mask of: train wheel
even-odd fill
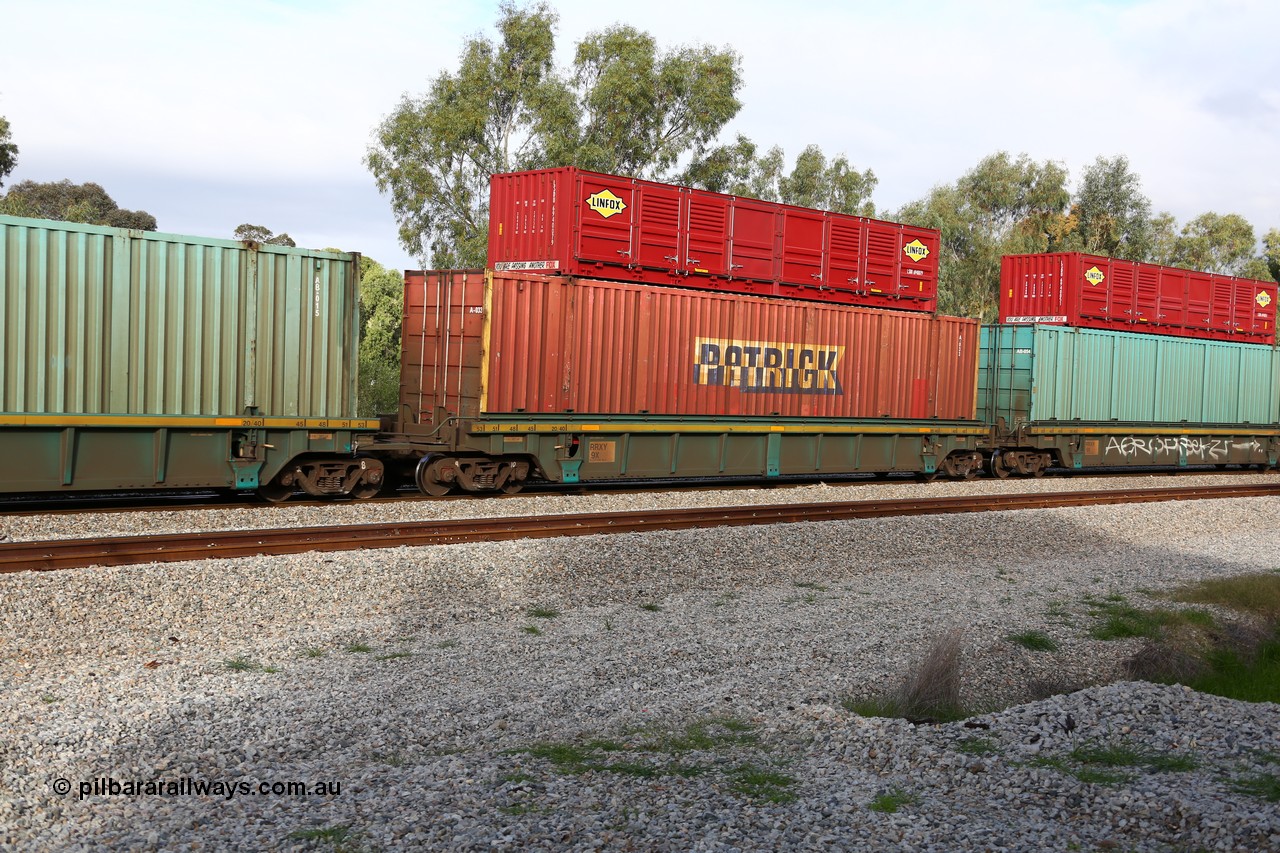
[[[523,481],[509,480],[502,485],[501,490],[503,494],[513,495],[522,491],[524,485]]]
[[[273,503],[278,503],[283,502],[291,498],[296,491],[292,484],[288,485],[282,484],[276,480],[273,481],[258,488],[258,494],[266,500]]]
[[[1005,464],[1002,454],[996,453],[990,458],[989,469],[992,476],[998,479],[1006,479],[1011,475],[1011,470]]]
[[[351,489],[350,494],[353,498],[363,500],[375,497],[383,491],[383,484],[379,483],[375,483],[361,482]]]
[[[415,472],[415,481],[418,487],[423,493],[433,496],[446,496],[454,489],[451,464],[452,460],[446,457],[430,457],[424,456],[419,463]]]

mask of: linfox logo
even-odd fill
[[[929,249],[919,239],[915,239],[903,246],[903,252],[914,261],[921,261],[928,257],[929,253]]]
[[[586,200],[587,206],[595,211],[606,219],[624,211],[628,207],[622,200],[609,190],[605,189],[589,196]]]
[[[1272,302],[1271,296],[1265,291],[1259,291],[1255,297],[1255,301],[1260,307],[1265,308]]]
[[[740,388],[745,393],[780,393],[826,395],[842,395],[843,391],[836,371],[844,346],[800,344],[705,338],[696,338],[693,380],[696,385]]]
[[[1095,265],[1084,273],[1084,277],[1090,284],[1095,286],[1105,280],[1105,274]]]

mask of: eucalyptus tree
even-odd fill
[[[4,179],[10,175],[16,167],[18,151],[17,145],[11,141],[11,128],[7,119],[0,115],[0,186],[3,186]]]
[[[876,212],[871,196],[879,180],[871,170],[858,171],[843,154],[829,160],[817,145],[807,146],[797,157],[791,172],[786,171],[784,150],[775,145],[761,155],[757,145],[740,133],[733,144],[712,147],[696,158],[678,178],[683,183],[719,192],[857,215],[872,216]]]
[[[992,321],[997,315],[1000,259],[1003,254],[1047,251],[1058,247],[1069,230],[1067,172],[1062,165],[1049,161],[1037,163],[1024,154],[1015,159],[1003,151],[983,159],[953,184],[936,186],[925,198],[907,204],[890,218],[941,230],[939,311]]]
[[[487,249],[488,179],[492,173],[569,165],[664,179],[682,157],[699,153],[740,109],[741,60],[733,50],[698,46],[662,51],[651,36],[623,25],[588,35],[576,48],[572,68],[562,71],[554,63],[556,13],[544,2],[525,9],[505,2],[500,6],[497,41],[478,36],[465,43],[457,70],[439,74],[419,97],[405,97],[379,127],[365,161],[381,191],[390,196],[402,246],[411,254],[438,266],[482,266]]]
[[[155,217],[144,211],[133,211],[120,208],[103,187],[95,183],[74,184],[69,180],[50,182],[37,182],[28,180],[14,184],[0,202],[0,212],[16,215],[79,223],[102,225],[155,232],[157,225]]]

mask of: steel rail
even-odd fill
[[[712,491],[772,490],[810,486],[820,482],[830,486],[896,486],[917,482],[911,474],[883,479],[851,474],[804,479],[792,474],[780,479],[698,479],[626,481],[595,481],[587,485],[537,483],[516,494],[454,492],[445,496],[428,496],[413,490],[356,501],[298,495],[282,504],[271,504],[258,497],[198,490],[121,493],[47,493],[0,496],[0,516],[112,514],[193,509],[215,509],[219,510],[340,506],[371,506],[381,503],[413,501],[518,500],[571,494],[630,495],[664,492],[693,493]],[[1206,476],[1254,476],[1254,472],[1241,470],[1225,471],[1207,467],[1172,471],[1148,469],[1113,469],[1047,474],[1054,480],[1064,477],[1091,479],[1128,478],[1163,476],[1186,478]],[[989,481],[1004,482],[1013,487],[1023,480]]]
[[[836,502],[538,516],[528,516],[350,525],[291,529],[261,529],[94,539],[68,539],[0,544],[0,573],[21,571],[290,554],[311,551],[329,551],[454,544],[517,539],[781,523],[863,519],[904,516],[1185,500],[1280,496],[1280,484],[1116,490]]]

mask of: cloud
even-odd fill
[[[1261,2],[1012,2],[770,2],[602,4],[594,0],[558,0],[561,62],[585,34],[623,21],[651,33],[664,48],[692,44],[731,45],[744,59],[743,109],[724,137],[743,132],[764,147],[781,145],[792,159],[809,143],[878,174],[876,204],[891,210],[958,176],[998,149],[1062,163],[1077,177],[1099,155],[1127,154],[1156,209],[1169,209],[1183,221],[1207,210],[1241,212],[1260,231],[1280,225],[1279,133],[1280,67],[1270,40],[1280,28],[1280,5]],[[467,36],[493,35],[497,2],[225,2],[48,0],[6,8],[6,45],[0,61],[0,112],[10,119],[21,156],[13,180],[96,180],[125,207],[152,211],[164,229],[222,236],[243,221],[356,250],[398,267],[414,263],[396,245],[395,222],[362,162],[375,128],[405,94],[418,95],[441,70],[454,69]]]

